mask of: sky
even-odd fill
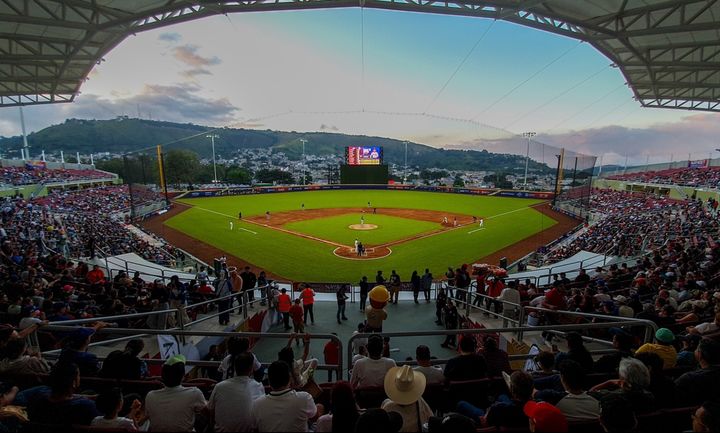
[[[232,14],[193,21],[133,35],[107,54],[90,74],[74,103],[25,107],[28,133],[71,118],[109,119],[120,115],[217,126],[303,131],[328,131],[391,137],[439,147],[481,149],[525,154],[527,144],[521,133],[535,131],[532,154],[541,143],[582,153],[603,156],[603,163],[639,163],[720,157],[720,124],[718,114],[639,107],[618,68],[589,44],[507,22],[473,18],[355,8],[342,9]],[[21,131],[18,107],[0,108],[0,136],[18,135]]]

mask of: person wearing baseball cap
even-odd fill
[[[551,404],[544,402],[540,402],[528,401],[524,407],[524,412],[529,421],[529,428],[531,432],[568,432],[568,427],[567,419],[560,410]]]
[[[405,365],[400,367],[393,367],[388,370],[385,376],[384,383],[384,388],[386,393],[389,398],[382,403],[381,408],[388,412],[397,412],[403,417],[403,425],[400,432],[417,432],[422,430],[422,425],[427,422],[433,414],[432,410],[422,397],[426,387],[426,378],[423,373],[414,370],[409,366]]]
[[[100,364],[96,355],[88,351],[91,338],[98,330],[107,326],[108,324],[104,322],[97,322],[90,327],[79,327],[72,331],[63,341],[63,347],[58,362],[74,363],[78,366],[81,376],[96,376],[100,368]]]
[[[190,432],[194,431],[195,416],[206,408],[206,401],[201,390],[196,387],[185,387],[181,384],[184,377],[186,360],[185,356],[178,354],[167,359],[162,368],[161,376],[164,388],[151,391],[147,394],[145,402],[145,414],[149,418],[152,431],[177,431]]]
[[[641,346],[636,352],[636,354],[647,352],[657,353],[663,360],[663,368],[666,369],[675,367],[677,360],[677,352],[673,344],[676,338],[673,332],[666,328],[661,328],[656,331],[655,336],[656,343],[647,343]]]

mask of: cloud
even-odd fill
[[[543,142],[554,144],[580,152],[597,155],[608,154],[625,157],[634,163],[645,163],[647,157],[652,161],[669,161],[671,156],[676,160],[687,159],[690,152],[693,159],[706,158],[717,146],[717,138],[720,134],[720,119],[717,114],[702,113],[689,115],[676,122],[658,123],[642,128],[636,128],[624,126],[609,126],[557,134],[538,134],[537,139]]]
[[[204,66],[210,66],[220,64],[221,60],[217,57],[203,57],[197,53],[199,47],[188,44],[173,48],[173,54],[175,58],[181,62],[193,67],[196,68]]]
[[[240,109],[234,105],[226,98],[213,99],[203,95],[199,86],[174,84],[176,85],[145,85],[141,92],[131,95],[117,96],[110,99],[91,94],[81,94],[73,103],[30,106],[25,108],[26,121],[28,132],[39,130],[53,124],[63,123],[67,118],[92,119],[109,119],[124,115],[135,117],[140,113],[140,117],[183,123],[191,123],[214,126],[223,126],[235,122]],[[18,111],[5,109],[0,112],[0,135],[10,136],[20,134]]]
[[[166,32],[168,33],[164,33],[160,34],[158,38],[159,40],[168,42],[175,43],[179,42],[182,38],[182,37],[179,33],[173,32]]]
[[[212,75],[212,72],[207,69],[203,68],[192,68],[194,69],[185,70],[180,72],[180,75],[187,78],[195,78],[196,76],[203,75]]]
[[[529,153],[532,159],[539,160],[543,158],[547,161],[563,147],[566,151],[566,156],[572,152],[585,155],[604,156],[603,163],[624,163],[626,156],[629,164],[638,164],[667,162],[673,160],[686,160],[691,153],[691,159],[701,159],[708,158],[712,152],[713,158],[719,155],[713,150],[719,147],[717,137],[720,136],[720,117],[713,113],[697,113],[683,117],[679,121],[653,124],[646,127],[637,127],[613,125],[597,128],[570,131],[563,133],[539,133],[533,138]],[[435,145],[449,149],[458,149],[487,150],[491,152],[525,155],[527,151],[527,139],[515,134],[503,137],[472,137],[452,140],[452,133],[424,136],[425,142],[432,141]]]
[[[323,123],[320,127],[320,130],[323,131],[329,130],[330,131],[339,131],[339,129],[337,126],[331,125],[327,125]]]

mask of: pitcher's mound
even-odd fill
[[[354,224],[349,226],[350,229],[357,230],[373,230],[378,228],[378,226],[374,224]]]

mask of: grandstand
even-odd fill
[[[74,431],[504,431],[645,432],[720,431],[720,241],[718,168],[660,170],[610,176],[617,183],[575,184],[549,191],[447,188],[437,193],[539,198],[554,201],[554,210],[571,214],[576,228],[561,237],[543,240],[527,270],[528,257],[502,268],[447,263],[449,272],[386,283],[401,292],[394,305],[370,295],[370,315],[364,308],[371,284],[334,280],[303,283],[219,254],[213,261],[197,259],[202,242],[183,250],[140,224],[187,205],[169,198],[175,194],[255,194],[256,188],[214,183],[198,191],[168,191],[161,173],[158,185],[144,184],[87,166],[30,167],[14,160],[1,165],[0,234],[0,428],[14,432]],[[500,7],[493,2],[468,2],[460,12],[519,22],[588,40],[618,63],[642,105],[717,110],[716,83],[683,73],[718,66],[701,54],[699,62],[676,55],[675,50],[699,50],[716,45],[716,18],[694,21],[705,13],[720,13],[714,2],[626,2],[608,18],[611,2],[593,2],[586,16],[571,2],[559,1],[557,8],[540,1]],[[61,2],[64,31],[44,34],[53,13],[40,2],[24,2],[25,11],[44,9],[42,17],[7,18],[24,8],[4,7],[0,23],[13,22],[18,35],[40,44],[68,44],[86,28],[78,49],[63,51],[67,61],[58,76],[27,77],[27,66],[0,78],[0,105],[71,101],[91,65],[129,33],[210,14],[272,7],[264,2],[222,2],[217,6],[147,1],[148,9],[111,2]],[[55,71],[54,55],[8,51],[13,65],[32,60],[36,71]],[[633,191],[626,182],[706,189],[703,196],[661,194],[656,190]],[[368,7],[421,11],[438,3],[368,2]],[[641,63],[636,57],[654,50],[673,51],[670,61],[657,53]],[[293,192],[316,186],[281,185],[266,192]],[[80,24],[84,8],[96,8],[91,23]],[[688,32],[687,42],[667,42],[680,31]],[[379,318],[377,302],[388,312],[386,322]],[[271,225],[268,211],[255,226]],[[290,314],[296,330],[288,333]],[[666,19],[681,9],[682,18]],[[6,33],[0,39],[18,42]]]
[[[254,289],[219,298],[208,284],[215,278],[204,272],[173,272],[177,254],[171,246],[127,226],[122,216],[128,205],[128,190],[122,186],[102,186],[30,199],[6,198],[2,206],[4,274],[8,278],[2,308],[3,320],[23,333],[34,331],[34,322],[43,325],[28,340],[51,364],[59,358],[93,352],[91,368],[81,371],[79,390],[101,392],[119,384],[125,393],[144,395],[163,386],[156,376],[164,359],[162,341],[172,341],[172,347],[185,353],[191,366],[183,386],[197,387],[209,398],[215,383],[223,377],[215,372],[231,337],[250,336],[258,361],[267,366],[288,334],[276,331],[277,319],[265,306],[268,293],[283,287],[297,297],[297,287],[289,282],[260,280]],[[456,354],[438,346],[446,334],[458,331],[415,325],[418,313],[433,318],[439,292],[452,291],[464,319],[463,338],[494,336],[509,355],[512,370],[526,368],[528,344],[549,351],[542,334],[552,336],[562,352],[567,347],[563,335],[572,330],[580,333],[595,360],[585,369],[584,389],[598,388],[590,394],[600,399],[602,382],[617,377],[617,371],[602,367],[608,353],[613,356],[611,329],[623,329],[631,339],[630,350],[651,342],[658,328],[667,328],[680,337],[691,329],[710,329],[704,339],[720,335],[712,325],[719,298],[720,252],[716,246],[718,227],[713,208],[695,200],[676,200],[620,191],[594,190],[591,200],[593,214],[603,214],[591,226],[548,253],[547,263],[565,258],[563,267],[539,269],[533,277],[526,273],[506,278],[508,290],[518,292],[519,302],[493,300],[491,278],[477,278],[467,290],[449,284],[446,279],[432,282],[431,303],[408,316],[403,306],[391,311],[395,321],[385,331],[397,349],[396,364],[417,363],[410,345],[438,341],[431,349],[439,358],[431,362],[442,367]],[[671,425],[679,431],[687,427],[690,415],[701,402],[683,385],[697,367],[683,355],[684,342],[671,369],[654,373],[648,391],[659,401],[636,413],[640,432]],[[330,407],[334,382],[326,382],[322,370],[338,370],[336,379],[350,374],[351,366],[358,358],[353,342],[367,334],[350,335],[351,326],[339,331],[326,323],[312,330],[313,356],[320,360],[314,380],[320,385],[314,399]],[[461,398],[484,408],[499,394],[508,392],[503,381],[490,373],[480,378],[448,382],[426,387],[424,398],[436,414],[452,412]],[[147,365],[146,377],[110,379],[99,362],[116,349],[122,349],[129,335],[145,341],[139,355]],[[0,363],[0,377],[24,390],[34,384],[52,384],[47,362],[39,367],[21,356]],[[378,407],[387,396],[382,386],[357,386],[353,394],[362,408]],[[334,314],[334,295],[317,294],[319,322]],[[78,327],[94,325],[91,347],[73,348]],[[661,379],[688,394],[670,402],[653,381]],[[327,358],[318,346],[336,337],[340,356]],[[586,260],[584,271],[577,251],[607,252],[602,262]],[[232,313],[230,327],[213,327],[214,319],[225,312]],[[598,421],[571,421],[570,429],[599,428]],[[359,286],[351,285],[349,303],[354,312],[359,301]],[[102,262],[127,251],[135,253],[110,266]],[[46,428],[42,422],[30,412],[32,430]],[[198,429],[209,421],[200,415],[194,420]],[[410,292],[401,295],[401,303],[412,303]],[[479,345],[478,353],[485,354],[487,343]],[[239,296],[240,307],[228,302]],[[204,356],[212,344],[217,352]],[[6,346],[16,337],[6,335]],[[170,267],[149,266],[150,261]],[[87,263],[100,265],[92,271]],[[258,341],[255,332],[265,333]]]
[[[716,189],[720,183],[720,167],[706,167],[704,168],[680,168],[640,172],[608,176],[607,178],[613,180],[654,184],[686,186],[700,188],[709,188]]]

